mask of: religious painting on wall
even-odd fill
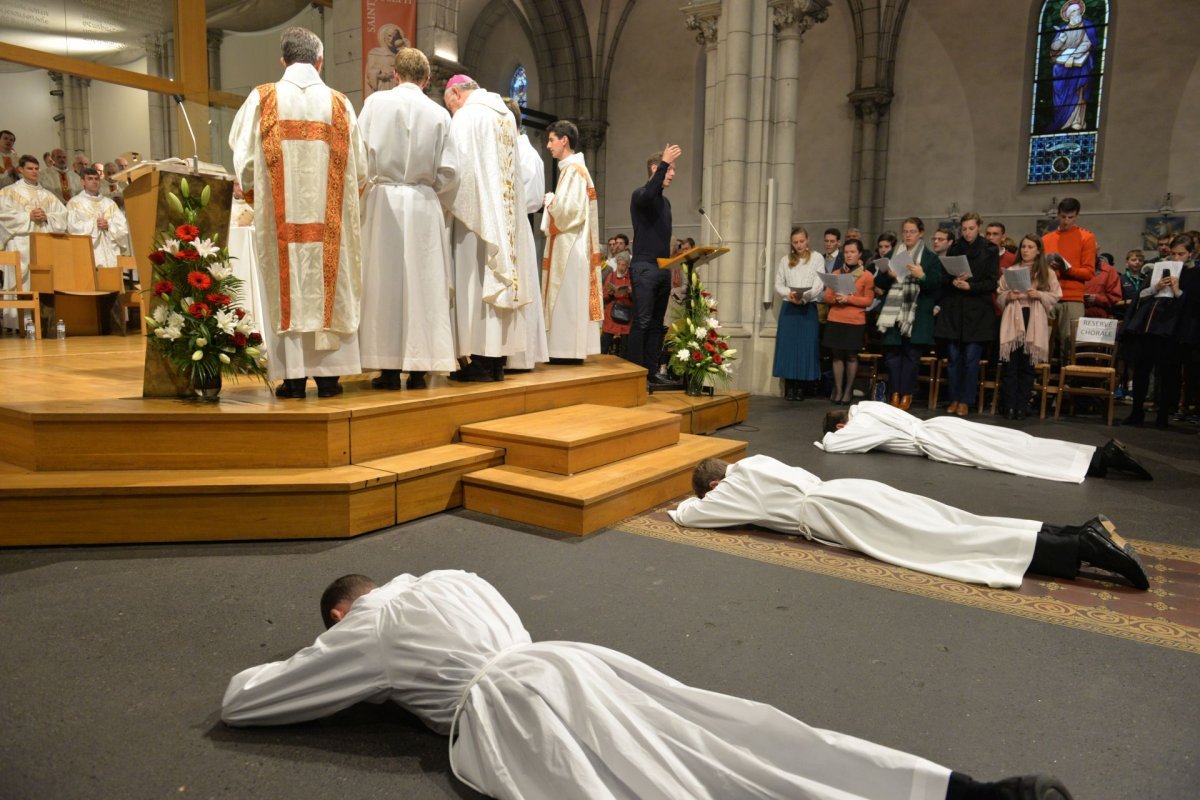
[[[395,54],[402,48],[414,46],[416,23],[416,0],[362,0],[363,101],[374,92],[393,88],[395,84],[393,72]]]
[[[1037,32],[1028,171],[1028,184],[1089,182],[1094,180],[1101,113],[1102,88],[1105,69],[1109,12],[1108,0],[1046,0],[1042,6]]]
[[[1143,250],[1156,250],[1159,237],[1169,236],[1173,238],[1185,231],[1186,221],[1184,216],[1163,215],[1159,216],[1146,217],[1143,233]]]

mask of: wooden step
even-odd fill
[[[465,442],[505,449],[504,464],[564,475],[570,475],[674,444],[679,440],[678,418],[672,414],[640,408],[631,409],[591,404],[581,404],[467,425],[460,428],[460,438]]]
[[[750,397],[749,392],[738,390],[719,390],[712,396],[693,397],[681,392],[656,392],[648,396],[644,408],[678,414],[681,433],[708,434],[729,426],[743,422],[747,419]]]
[[[465,508],[479,512],[578,535],[586,535],[673,498],[690,492],[691,475],[697,462],[709,457],[737,460],[746,454],[746,442],[682,434],[677,444],[570,476],[505,465],[468,474],[463,479]]]
[[[462,477],[468,473],[504,464],[504,451],[497,448],[467,444],[452,444],[365,462],[362,466],[395,475],[395,523],[401,523],[462,506]]]
[[[396,474],[350,465],[330,468],[227,469],[215,470],[128,470],[37,472],[8,468],[0,471],[0,546],[310,538],[352,536],[395,524]]]

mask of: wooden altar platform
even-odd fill
[[[262,382],[227,383],[219,403],[140,397],[144,341],[141,337],[71,337],[65,341],[0,338],[0,546],[22,545],[354,536],[463,504],[463,475],[505,465],[503,443],[475,444],[462,442],[461,426],[587,403],[618,408],[653,407],[677,416],[682,443],[640,455],[641,496],[648,497],[644,484],[677,482],[683,462],[738,449],[692,442],[693,435],[745,420],[749,400],[745,392],[724,392],[708,399],[670,393],[646,396],[644,370],[615,357],[592,357],[583,366],[543,366],[495,384],[456,384],[435,376],[427,390],[390,392],[371,389],[368,375],[343,380],[347,392],[336,398],[318,399],[311,383],[307,400],[278,400]],[[581,436],[590,435],[577,418],[562,422]],[[585,534],[587,525],[574,520],[572,531]]]

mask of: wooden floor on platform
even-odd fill
[[[262,381],[227,382],[219,402],[141,397],[145,339],[135,336],[30,340],[0,337],[0,521],[0,546],[24,545],[353,536],[463,504],[463,475],[504,465],[504,445],[460,443],[460,427],[502,418],[548,411],[584,403],[604,409],[646,406],[645,370],[616,357],[593,357],[581,366],[545,366],[489,384],[459,384],[434,375],[427,390],[380,391],[370,387],[370,374],[343,379],[344,395],[319,400],[312,385],[305,400],[279,400]],[[743,397],[691,398],[661,396],[641,418],[658,418],[654,444],[667,445],[664,410],[679,416],[679,432],[726,425],[745,418]],[[253,496],[252,510],[227,527],[211,524],[211,510]],[[567,472],[596,461],[563,462]]]

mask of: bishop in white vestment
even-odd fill
[[[520,262],[529,243],[520,233],[520,219],[525,207],[517,147],[516,123],[501,97],[485,90],[464,74],[450,78],[443,99],[453,115],[450,138],[459,175],[459,186],[452,201],[455,310],[458,356],[471,358],[471,364],[453,377],[474,381],[502,380],[505,358],[525,350],[527,338],[519,308],[529,303],[535,287],[522,285]]]
[[[531,370],[539,363],[545,363],[549,357],[537,258],[537,250],[532,226],[529,221],[529,216],[542,209],[546,186],[544,161],[520,126],[521,114],[519,105],[510,97],[505,102],[521,130],[517,143],[525,202],[525,214],[523,222],[519,224],[521,234],[526,240],[527,255],[518,262],[519,270],[518,281],[526,286],[538,286],[540,291],[529,291],[530,302],[519,309],[526,332],[526,345],[522,352],[508,356],[506,366],[507,370]]]
[[[326,590],[321,606],[328,630],[289,659],[246,669],[232,678],[222,700],[222,721],[233,726],[286,724],[321,718],[360,702],[395,702],[436,732],[450,736],[450,763],[455,776],[479,792],[503,800],[655,800],[757,798],[824,800],[944,800],[948,786],[974,785],[970,778],[917,756],[835,732],[811,727],[769,705],[687,686],[629,656],[604,647],[574,642],[532,642],[517,613],[493,587],[474,574],[448,569],[419,576],[404,574],[379,587],[363,575],[344,576]],[[1052,796],[1031,793],[1012,793],[1017,798]],[[1040,784],[1059,782],[1039,775]]]
[[[1026,572],[1075,579],[1083,563],[1122,575],[1138,589],[1148,589],[1148,580],[1135,553],[1103,516],[1078,526],[1056,526],[1033,520],[976,515],[923,496],[905,492],[879,482],[860,479],[822,480],[814,474],[764,455],[756,455],[728,465],[712,458],[699,465],[692,483],[699,496],[686,499],[668,515],[679,525],[700,528],[720,528],[753,525],[864,553],[884,562],[942,577],[999,588],[1018,588]]]
[[[129,232],[126,218],[114,200],[101,194],[99,172],[89,167],[83,174],[83,191],[73,197],[67,205],[67,231],[72,234],[87,235],[91,239],[95,267],[117,267],[117,257],[122,255]]]
[[[547,236],[543,261],[543,291],[550,358],[580,363],[587,355],[600,353],[600,330],[603,314],[600,280],[602,255],[599,248],[597,194],[582,153],[576,152],[579,132],[573,123],[558,120],[548,130],[548,148],[559,163],[559,179],[554,193],[547,195],[542,227]]]
[[[286,380],[275,393],[282,397],[304,397],[306,375],[316,379],[319,397],[341,394],[338,376],[361,373],[357,335],[361,308],[361,257],[359,193],[366,182],[366,156],[355,113],[347,97],[323,84],[319,72],[323,62],[321,42],[312,32],[298,28],[288,28],[282,36],[284,75],[278,83],[261,85],[252,91],[234,119],[229,138],[237,178],[256,212],[255,236],[263,302],[267,317],[262,325],[270,378]]]
[[[377,388],[400,389],[400,371],[409,372],[409,388],[423,388],[427,371],[451,371],[457,368],[451,301],[452,266],[446,214],[439,196],[451,196],[457,182],[453,147],[449,146],[451,115],[422,92],[431,72],[426,56],[414,48],[402,48],[396,57],[396,87],[372,93],[365,101],[359,121],[367,153],[369,185],[365,195],[363,230],[364,287],[360,340],[363,368],[384,371],[372,384]]]

